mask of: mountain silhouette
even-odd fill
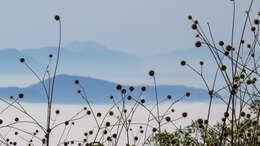
[[[92,103],[99,104],[111,104],[112,100],[108,98],[113,95],[115,100],[119,100],[123,97],[120,91],[116,90],[117,83],[109,82],[104,80],[96,79],[88,77],[76,76],[61,74],[56,76],[55,84],[54,89],[54,103],[75,104],[84,104],[85,102],[82,98],[77,92],[80,88],[78,85],[74,84],[74,80],[79,80],[80,83],[85,89],[88,100]],[[171,102],[185,96],[186,91],[191,93],[190,97],[186,97],[182,100],[185,102],[201,102],[208,101],[209,98],[208,93],[205,89],[195,88],[179,85],[158,85],[157,88],[159,100],[166,100],[167,94],[172,96]],[[7,99],[11,96],[17,97],[18,93],[24,93],[24,98],[20,101],[27,102],[39,103],[48,102],[43,88],[41,83],[37,83],[24,88],[10,87],[0,88],[0,97]],[[146,91],[142,94],[141,98],[145,98],[148,103],[155,102],[155,93],[154,86],[146,85]],[[122,85],[132,97],[138,98],[141,92],[141,86],[135,86],[135,90],[132,92],[128,91],[129,85]],[[48,85],[49,83],[49,79],[45,79],[44,83],[46,86],[47,91],[49,91]]]

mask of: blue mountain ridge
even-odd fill
[[[110,82],[89,77],[76,76],[61,74],[56,76],[55,84],[54,89],[54,103],[71,104],[84,104],[86,103],[82,98],[77,92],[80,89],[78,85],[74,84],[74,80],[79,80],[81,85],[85,88],[86,94],[89,101],[94,104],[111,104],[112,100],[108,98],[112,95],[116,101],[121,99],[122,95],[116,88],[117,83]],[[208,93],[205,89],[195,88],[179,85],[157,85],[158,96],[160,101],[167,99],[167,94],[172,96],[171,102],[184,96],[186,92],[190,92],[192,96],[188,97],[184,97],[182,101],[185,102],[207,102],[209,99]],[[0,88],[0,97],[8,100],[11,95],[15,97],[20,93],[24,94],[23,102],[40,103],[46,103],[47,99],[41,83],[36,83],[25,88],[9,87],[4,88]],[[146,85],[146,90],[143,94],[141,98],[144,98],[148,103],[155,102],[155,97],[154,86]],[[130,93],[128,89],[130,85],[122,85],[128,92],[133,97],[137,99],[141,92],[141,86],[135,86],[135,90]],[[48,86],[49,82],[48,78],[44,83],[47,87],[47,90],[49,90]],[[49,79],[52,80],[52,78]]]

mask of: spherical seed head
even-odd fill
[[[59,15],[55,15],[54,18],[57,22],[58,21],[60,20],[60,16]]]
[[[109,127],[110,126],[110,122],[106,122],[106,126]]]
[[[107,130],[104,130],[103,133],[105,136],[107,134]]]
[[[143,105],[145,103],[145,99],[141,99],[140,101]]]
[[[43,145],[44,143],[45,145],[46,140],[44,137],[42,140]]]
[[[251,48],[251,45],[249,44],[247,44],[247,48]]]
[[[252,30],[254,32],[256,29],[256,27],[252,26],[251,28],[251,32]]]
[[[91,131],[90,129],[89,134],[92,135],[93,133],[92,129]]]
[[[175,112],[175,109],[171,109],[171,112]]]
[[[117,86],[116,84],[116,89],[119,90],[123,89],[122,88],[122,85],[118,84]]]
[[[201,66],[205,64],[204,63],[203,61],[200,61],[200,64]]]
[[[199,34],[196,34],[195,37],[198,38],[199,36]]]
[[[14,121],[17,122],[19,121],[19,118],[17,117],[15,117]]]
[[[132,98],[130,95],[126,98],[129,100],[133,99]]]
[[[245,115],[245,112],[241,112],[240,115],[243,117],[245,117],[246,113]]]
[[[254,19],[254,24],[258,25],[259,23],[259,19]]]
[[[208,93],[208,94],[212,96],[213,94],[213,90],[209,90]]]
[[[167,95],[167,97],[169,100],[173,97],[171,95]]]
[[[137,141],[138,139],[138,137],[136,135],[134,138],[134,141]]]
[[[125,88],[124,90],[123,88],[121,91],[122,94],[125,94],[126,92]]]
[[[252,83],[251,80],[247,80],[246,83],[249,85]]]
[[[65,121],[64,124],[67,125],[69,124],[69,121]]]
[[[232,47],[231,45],[227,45],[226,48],[227,51],[229,51],[233,48]]]
[[[195,30],[197,29],[197,25],[196,24],[192,24],[192,29]]]
[[[224,45],[224,42],[223,41],[219,41],[219,45],[222,46]]]
[[[243,40],[241,40],[241,44],[244,44],[246,42]]]
[[[108,97],[111,99],[113,99],[113,96]]]
[[[224,65],[222,65],[220,69],[223,71],[224,71],[228,68]]]
[[[207,124],[208,124],[209,121],[208,120],[204,120],[204,123]]]
[[[52,58],[53,56],[53,54],[49,54],[49,58]]]
[[[201,47],[201,42],[200,41],[196,41],[195,44],[195,45],[197,48]]]
[[[182,60],[180,64],[183,66],[186,65],[186,61]]]
[[[113,136],[111,137],[116,138],[117,136],[117,134],[115,133],[111,135]]]
[[[107,141],[112,141],[112,139],[109,135],[107,138]]]
[[[114,112],[113,114],[113,111],[110,111],[109,114],[111,116],[113,116]]]
[[[190,96],[190,92],[186,92],[185,94],[188,98]]]
[[[0,119],[0,124],[3,124],[3,121],[4,120]]]
[[[89,109],[87,112],[87,115],[90,115],[91,113],[91,111]]]
[[[8,97],[11,99],[13,99],[13,96]]]
[[[155,72],[152,70],[150,70],[149,73],[150,76],[154,76]]]
[[[79,84],[79,80],[75,80],[74,82],[75,84]]]
[[[24,96],[24,94],[23,93],[19,93],[18,96],[19,98],[23,98]]]
[[[200,124],[203,124],[203,119],[199,118],[198,120],[197,118],[197,122]]]
[[[152,128],[152,132],[156,132],[157,130],[157,128]]]
[[[58,114],[61,112],[58,110],[56,110],[55,113]]]
[[[249,114],[247,114],[246,117],[249,118],[252,116]]]
[[[229,54],[228,50],[227,52],[226,50],[224,53],[225,56],[228,56]]]
[[[22,63],[26,60],[24,58],[20,58],[20,62]]]
[[[228,111],[227,113],[226,111],[224,114],[224,118],[225,116],[227,118],[229,115]]]
[[[166,118],[165,116],[165,120],[168,122],[172,120],[171,119],[168,115]]]
[[[97,114],[97,117],[101,117],[101,113],[99,111]]]
[[[129,89],[131,92],[134,91],[134,87],[132,86],[130,86]]]
[[[186,18],[188,18],[188,20],[192,20],[192,16],[190,15]]]
[[[187,113],[185,112],[183,112],[182,115],[184,118],[187,117]]]
[[[141,89],[143,92],[146,91],[146,87],[144,86],[142,86]]]
[[[81,92],[81,90],[77,90],[77,93],[80,94]]]
[[[198,24],[198,20],[195,20],[194,23],[197,24]]]

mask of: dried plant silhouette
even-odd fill
[[[188,116],[186,112],[184,112],[176,118],[172,118],[171,116],[174,112],[173,106],[184,98],[190,96],[190,92],[183,93],[183,97],[172,101],[172,96],[169,95],[163,99],[158,97],[157,90],[155,72],[152,70],[148,73],[154,82],[154,90],[156,102],[154,106],[146,105],[146,100],[143,94],[146,90],[145,86],[141,87],[141,89],[137,89],[133,86],[130,86],[129,89],[124,89],[123,86],[118,84],[114,89],[119,91],[121,96],[119,97],[110,96],[112,106],[104,113],[94,111],[93,106],[89,101],[84,87],[81,85],[79,80],[75,79],[74,84],[80,89],[74,94],[78,93],[86,102],[86,106],[82,107],[82,110],[71,116],[71,118],[61,122],[56,121],[61,112],[58,108],[54,112],[53,103],[55,88],[55,80],[58,68],[61,49],[61,23],[60,16],[57,15],[53,18],[59,23],[59,39],[55,63],[52,61],[55,56],[53,54],[49,54],[49,61],[44,72],[42,77],[32,68],[25,58],[20,58],[20,62],[31,71],[41,84],[42,90],[44,91],[46,100],[46,120],[44,124],[40,122],[30,113],[26,109],[23,105],[22,100],[27,96],[19,92],[18,97],[10,96],[10,100],[5,100],[4,98],[0,98],[0,100],[6,104],[5,108],[1,110],[1,114],[8,111],[12,107],[20,113],[18,117],[14,117],[14,122],[9,123],[0,118],[0,129],[8,131],[1,133],[0,142],[4,145],[20,145],[18,139],[29,145],[39,145],[39,143],[48,146],[53,145],[52,141],[53,139],[58,140],[57,145],[119,145],[119,140],[127,145],[136,145],[143,144],[152,145],[150,138],[154,136],[156,133],[160,133],[167,128],[172,127],[172,129],[177,127],[174,122]],[[76,123],[76,121],[85,119],[94,120],[97,125],[88,131],[81,131],[84,138],[73,139],[69,139],[68,135]],[[140,122],[135,117],[139,109],[143,109],[147,112],[142,114],[148,115],[147,121]],[[159,105],[166,102],[170,104],[166,111],[162,111]],[[53,132],[59,127],[63,127],[59,135],[53,136]],[[131,93],[135,90],[141,91],[138,97],[134,97]],[[34,131],[30,131],[26,128],[22,128],[26,125],[36,128]],[[54,68],[53,75],[51,75],[50,67],[52,63],[54,63]],[[21,120],[20,117],[25,117],[29,120]],[[137,129],[138,133],[134,133],[132,129]],[[14,138],[12,134],[16,135]]]
[[[216,65],[215,75],[211,78],[212,85],[205,78],[205,73],[203,69],[204,63],[203,61],[199,62],[199,70],[184,60],[180,62],[182,66],[186,66],[196,73],[200,77],[208,92],[210,101],[209,102],[208,113],[206,119],[199,118],[190,125],[179,131],[172,133],[161,133],[155,136],[154,140],[158,142],[163,141],[164,145],[220,145],[260,145],[260,133],[259,116],[260,112],[259,83],[257,82],[259,78],[259,60],[260,58],[258,50],[260,45],[259,42],[259,18],[252,18],[251,9],[253,5],[253,0],[250,1],[249,7],[245,13],[245,19],[242,28],[234,29],[237,27],[236,22],[236,1],[232,0],[233,8],[231,35],[231,39],[228,41],[222,41],[216,42],[209,23],[207,23],[207,28],[208,34],[202,27],[198,20],[195,20],[191,15],[187,18],[192,21],[191,27],[196,33],[195,37],[199,40],[195,42],[195,47],[205,49],[209,49],[213,61],[215,61]],[[209,124],[212,106],[212,102],[213,98],[217,98],[223,101],[226,106],[226,109],[220,122],[214,125]],[[256,15],[260,16],[260,11]],[[220,83],[221,87],[216,86]],[[226,95],[227,97],[219,95]],[[240,35],[240,30],[242,30]]]
[[[180,116],[175,114],[174,106],[184,98],[190,96],[190,92],[183,93],[182,97],[172,99],[172,94],[165,97],[158,97],[156,74],[153,70],[149,70],[148,74],[153,82],[154,88],[154,95],[155,101],[152,105],[147,103],[147,98],[143,95],[147,88],[144,86],[138,89],[133,86],[126,88],[119,84],[114,88],[120,93],[120,96],[108,96],[112,103],[110,108],[106,112],[95,111],[92,104],[89,100],[86,90],[79,80],[75,79],[74,83],[79,89],[74,92],[84,99],[85,103],[80,111],[66,120],[61,122],[57,122],[57,118],[62,111],[53,108],[53,103],[55,88],[55,80],[59,64],[61,48],[61,21],[58,15],[53,18],[59,23],[59,37],[56,60],[52,62],[54,55],[50,54],[48,63],[42,77],[34,71],[25,58],[20,58],[20,62],[24,64],[40,82],[46,98],[46,121],[42,124],[30,113],[26,109],[23,105],[22,100],[27,96],[20,92],[17,97],[11,95],[9,100],[0,97],[0,99],[6,106],[1,108],[0,115],[12,108],[19,112],[19,116],[13,117],[13,122],[7,122],[0,116],[0,143],[7,146],[14,145],[20,145],[18,139],[29,145],[43,145],[48,146],[53,145],[52,140],[59,140],[55,145],[90,145],[94,146],[111,145],[124,145],[128,146],[143,145],[174,146],[172,145],[209,145],[213,146],[218,145],[260,145],[260,129],[259,118],[260,114],[259,77],[260,57],[257,53],[260,46],[259,39],[259,19],[251,16],[251,9],[253,5],[253,0],[251,0],[248,9],[245,13],[245,19],[239,35],[236,30],[236,1],[233,0],[233,10],[231,30],[231,39],[228,41],[220,41],[216,44],[209,22],[205,31],[199,22],[189,15],[188,18],[192,23],[192,28],[196,33],[197,40],[194,45],[199,49],[209,49],[212,57],[216,64],[216,70],[214,70],[214,75],[208,82],[205,76],[204,66],[208,64],[200,60],[198,68],[189,63],[184,60],[180,62],[181,66],[187,67],[197,74],[208,91],[209,99],[208,113],[205,118],[199,118],[186,127],[179,127],[174,123],[178,120],[183,120],[188,116],[188,112],[183,112]],[[86,131],[82,130],[82,137],[70,139],[69,135],[77,121],[86,119],[94,121],[96,126]],[[223,118],[213,125],[210,118],[213,113],[211,112],[213,99],[220,99],[226,107]],[[136,116],[140,109],[146,111],[142,114],[148,117],[146,121],[139,121]],[[22,125],[28,125],[36,128],[34,131],[29,131]],[[63,127],[58,135],[53,135],[54,131],[59,127]],[[135,96],[131,93],[135,90],[139,91],[139,96]],[[54,71],[50,72],[50,65],[54,62]],[[168,103],[166,110],[162,110],[163,103]],[[260,17],[260,12],[258,12],[256,17]],[[22,120],[25,115],[28,120]]]

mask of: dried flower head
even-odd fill
[[[24,58],[20,58],[20,62],[22,63],[26,60]]]
[[[122,85],[118,84],[117,86],[116,84],[116,89],[119,90],[123,89],[122,88]]]
[[[183,112],[182,115],[182,117],[185,117],[183,118],[187,117],[188,113],[187,115],[187,112]]]
[[[79,84],[79,80],[75,80],[74,82],[75,84]]]
[[[168,115],[166,118],[165,116],[165,120],[168,122],[172,121],[171,120],[171,119]]]
[[[203,61],[200,61],[200,64],[201,66],[205,64],[204,63]]]
[[[167,99],[171,100],[170,99],[173,97],[171,95],[167,95]]]
[[[227,117],[225,118],[229,117],[229,113],[227,112],[225,112],[224,115],[224,117]]]
[[[150,70],[149,73],[150,76],[154,76],[155,72],[152,70]]]
[[[219,41],[219,45],[222,46],[224,45],[224,42],[223,41]]]
[[[131,92],[134,91],[135,88],[132,86],[130,86],[129,89]]]
[[[179,63],[183,66],[186,65],[186,61],[183,60]]]
[[[143,92],[146,91],[146,87],[144,86],[142,86],[141,89]]]
[[[222,65],[220,69],[223,71],[224,71],[228,68],[224,65]]]
[[[60,16],[59,15],[55,15],[54,18],[57,22],[58,21],[60,20]]]
[[[192,24],[192,29],[195,30],[197,29],[197,25],[196,24]]]
[[[195,46],[198,48],[202,46],[200,45],[202,45],[200,41],[196,41],[195,44]]]
[[[24,94],[23,93],[19,93],[18,96],[19,98],[23,98],[24,96]]]
[[[188,18],[188,20],[192,20],[192,16],[190,15],[186,18]]]

